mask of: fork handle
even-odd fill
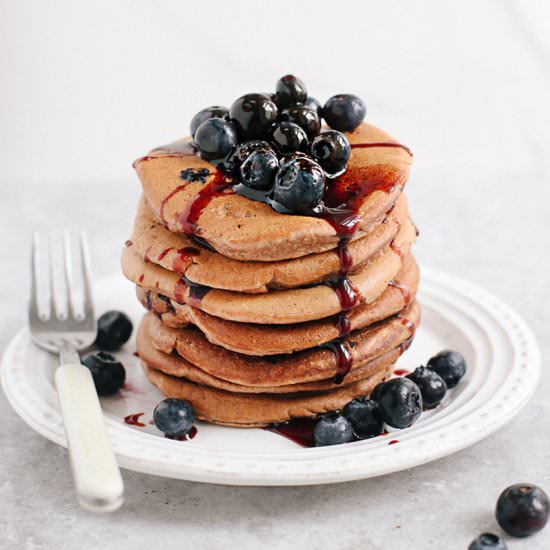
[[[86,509],[97,512],[110,512],[119,508],[123,501],[123,483],[118,465],[110,444],[105,426],[102,412],[95,386],[89,369],[80,364],[70,363],[61,365],[55,372],[55,380],[64,426],[76,490],[80,504]]]

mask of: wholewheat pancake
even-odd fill
[[[337,314],[343,309],[336,292],[329,285],[321,284],[309,287],[294,289],[275,290],[262,294],[248,294],[216,289],[199,288],[201,299],[196,299],[195,288],[182,282],[180,275],[149,262],[145,262],[131,247],[126,247],[122,254],[122,267],[124,274],[129,280],[146,289],[156,291],[181,303],[187,303],[209,314],[225,319],[240,322],[271,324],[281,324],[298,323],[322,318]],[[416,238],[416,232],[412,223],[407,219],[396,236],[392,246],[386,248],[368,263],[349,277],[349,281],[358,290],[363,303],[370,303],[383,293],[390,281],[396,277],[400,270],[412,244]]]
[[[263,427],[273,423],[285,422],[293,418],[314,417],[322,413],[341,409],[352,399],[370,394],[373,389],[391,373],[392,364],[384,365],[382,361],[377,371],[371,376],[349,385],[327,392],[288,395],[268,394],[233,393],[193,383],[183,378],[172,377],[148,366],[146,361],[142,361],[147,378],[167,397],[189,400],[192,405],[197,418],[208,422],[227,426],[244,427]],[[165,356],[165,362],[178,361],[172,356]]]
[[[160,265],[166,269],[183,274],[192,282],[214,288],[250,293],[262,293],[272,289],[294,288],[319,282],[336,275],[340,268],[340,259],[337,249],[317,254],[311,254],[294,259],[275,262],[264,262],[256,261],[244,262],[225,257],[198,244],[190,237],[170,232],[154,216],[143,196],[139,204],[131,239],[128,243],[144,259]],[[389,245],[408,216],[408,211],[405,196],[401,195],[392,210],[382,223],[377,225],[365,236],[348,244],[349,262],[349,273],[353,271],[364,264],[381,249]]]
[[[258,357],[243,355],[210,343],[201,331],[191,326],[186,328],[176,329],[165,326],[153,315],[147,314],[142,322],[138,336],[138,352],[141,356],[143,342],[150,342],[157,349],[168,355],[176,350],[178,355],[193,365],[217,378],[236,384],[258,388],[280,386],[331,379],[338,374],[338,356],[329,348],[313,348],[291,354],[267,357]],[[356,331],[341,339],[342,344],[351,356],[351,373],[355,369],[396,347],[403,344],[412,337],[420,318],[420,309],[415,301],[399,315],[388,319],[362,330]]]
[[[170,231],[178,233],[191,232],[205,241],[221,254],[238,260],[255,261],[277,261],[326,251],[336,247],[339,239],[336,229],[322,217],[280,214],[264,203],[247,199],[228,188],[216,194],[201,206],[197,220],[189,224],[189,210],[202,192],[202,198],[219,183],[221,175],[215,167],[195,154],[174,156],[172,146],[159,149],[136,161],[135,166],[146,198],[155,216],[163,221]],[[337,191],[347,189],[352,184],[362,195],[356,208],[360,218],[354,238],[362,237],[381,221],[398,198],[407,180],[412,157],[401,147],[381,147],[353,148],[356,144],[397,143],[389,134],[367,123],[363,123],[347,136],[353,147],[347,171],[330,183]],[[179,174],[187,170],[208,170],[206,181],[184,182]],[[182,143],[191,142],[189,137],[175,146],[181,148]]]
[[[347,376],[341,384],[336,384],[333,379],[300,383],[283,386],[279,385],[258,387],[241,385],[218,378],[188,362],[175,352],[167,354],[155,348],[151,342],[145,337],[140,341],[140,358],[150,367],[167,375],[185,379],[194,383],[234,393],[265,394],[280,394],[315,393],[335,390],[373,375],[383,365],[394,363],[399,357],[403,348],[399,345],[376,358],[357,367]]]
[[[187,304],[180,304],[158,293],[136,286],[138,298],[144,307],[158,316],[165,325],[174,328],[181,328],[191,324],[197,326],[211,343],[216,344],[230,350],[247,355],[270,355],[291,353],[324,344],[340,336],[337,318],[329,318],[303,323],[288,325],[265,325],[227,321],[203,312]],[[418,266],[410,254],[403,268],[392,282],[376,300],[369,304],[362,304],[347,313],[350,331],[361,329],[399,313],[415,298],[419,279]]]

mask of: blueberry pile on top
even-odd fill
[[[236,100],[230,107],[214,106],[202,110],[192,118],[190,130],[200,156],[209,161],[236,180],[235,191],[255,200],[266,202],[282,213],[312,214],[320,212],[324,191],[330,180],[342,174],[346,169],[350,154],[350,143],[342,132],[352,131],[360,125],[367,111],[362,99],[350,94],[333,95],[323,106],[313,97],[308,96],[305,84],[294,75],[286,75],[276,83],[275,94],[249,93]],[[322,129],[322,119],[330,128]]]

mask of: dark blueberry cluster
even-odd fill
[[[350,144],[343,131],[353,131],[362,121],[367,111],[361,98],[348,94],[333,95],[323,106],[315,98],[308,95],[306,85],[294,75],[286,75],[277,82],[274,94],[250,93],[238,98],[229,109],[216,105],[202,110],[193,117],[190,130],[201,157],[215,164],[238,181],[235,191],[253,199],[265,201],[278,211],[288,213],[311,214],[319,211],[327,181],[345,172],[350,155]],[[332,129],[322,130],[322,118]]]
[[[455,387],[466,372],[466,363],[464,358],[459,352],[446,350],[431,358],[427,367],[420,366],[412,373],[404,377],[395,378],[377,385],[368,397],[357,398],[346,405],[342,412],[333,412],[320,416],[314,428],[313,437],[315,445],[319,446],[339,444],[374,437],[382,433],[385,425],[399,429],[410,427],[420,416],[423,410],[434,409],[444,398],[449,387]]]

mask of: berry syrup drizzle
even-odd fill
[[[173,158],[190,156],[196,155],[197,150],[191,141],[182,141],[180,142],[176,142],[155,148],[151,152],[144,156],[137,159],[132,165],[134,170],[140,162],[162,158],[173,157]]]
[[[128,415],[124,418],[124,422],[129,425],[132,425],[140,427],[145,427],[145,423],[141,422],[140,417],[144,415],[143,411],[140,413],[136,413]]]
[[[304,447],[313,447],[314,445],[313,432],[318,419],[313,418],[295,418],[288,422],[277,424],[273,424],[265,428],[267,430],[278,434]]]

